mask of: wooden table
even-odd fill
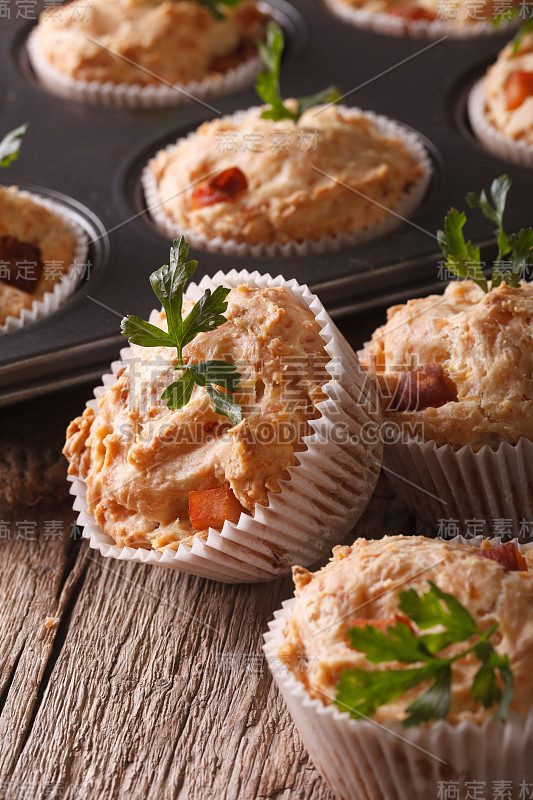
[[[261,649],[262,635],[275,609],[293,592],[290,578],[261,585],[228,586],[158,568],[107,560],[71,534],[75,516],[63,485],[64,466],[58,460],[64,429],[71,416],[79,412],[90,393],[87,387],[62,396],[43,399],[14,410],[4,410],[0,419],[0,627],[0,800],[114,800],[121,798],[160,800],[253,800],[262,798],[323,800],[333,797],[310,761],[268,671]],[[416,523],[381,478],[373,498],[354,535],[376,537],[386,533],[415,532]],[[42,480],[35,476],[35,465],[42,462]],[[39,503],[39,495],[42,484],[48,487]],[[18,499],[18,509],[6,510]]]

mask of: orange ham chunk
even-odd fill
[[[234,199],[248,188],[248,182],[243,172],[237,167],[231,167],[214,176],[210,180],[195,187],[192,192],[192,208],[197,209]]]
[[[510,74],[506,81],[504,89],[506,98],[507,110],[513,110],[519,107],[528,97],[533,95],[533,72],[520,70]]]
[[[481,557],[488,558],[497,562],[507,571],[528,571],[528,566],[525,559],[512,542],[496,545],[498,546],[484,548],[480,550],[479,554]]]
[[[400,382],[393,401],[393,405],[391,410],[403,412],[408,411],[419,411],[431,407],[440,407],[446,403],[457,399],[455,394],[450,388],[446,382],[441,364],[436,363],[428,363],[405,375]]]
[[[223,487],[213,489],[190,491],[189,496],[189,516],[193,528],[198,531],[205,530],[210,527],[220,531],[225,521],[238,522],[240,515],[244,510],[231,489]]]

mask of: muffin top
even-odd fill
[[[491,0],[483,0],[474,4],[467,0],[327,0],[332,6],[337,4],[355,8],[360,8],[372,14],[385,13],[406,21],[406,23],[422,20],[432,21],[439,20],[455,28],[468,28],[480,22],[491,21],[499,11],[495,10],[498,4]]]
[[[3,287],[0,299],[0,324],[4,323],[8,316],[18,316],[22,308],[29,308],[34,300],[41,298],[45,292],[52,290],[54,286],[72,266],[77,242],[76,238],[64,220],[48,208],[33,200],[27,193],[21,192],[14,186],[0,187],[0,283]]]
[[[527,33],[521,38],[517,48],[514,41],[510,42],[500,53],[496,61],[487,71],[484,87],[485,109],[486,119],[505,136],[533,146],[533,33]]]
[[[422,174],[422,168],[406,145],[401,141],[378,131],[375,124],[361,113],[331,106],[309,108],[296,123],[289,120],[275,121],[261,117],[262,109],[255,108],[229,118],[205,122],[193,135],[162,151],[151,161],[148,168],[157,185],[157,196],[167,217],[177,228],[213,239],[234,240],[252,245],[314,240],[363,229],[387,216],[387,211],[380,207],[393,208]]]
[[[90,9],[83,13],[69,12],[70,2],[63,6],[59,15],[56,8],[42,12],[36,32],[39,49],[50,64],[62,73],[77,80],[131,84],[143,86],[158,85],[162,82],[181,84],[197,81],[237,66],[255,52],[255,40],[263,35],[266,17],[258,9],[254,2],[244,2],[225,12],[223,19],[217,19],[204,5],[188,0],[91,0]]]
[[[239,511],[253,512],[255,503],[268,504],[268,492],[280,492],[279,481],[290,477],[288,468],[298,463],[295,453],[305,449],[302,437],[312,432],[308,421],[320,416],[315,404],[326,398],[321,388],[330,378],[325,366],[329,361],[315,316],[284,288],[254,289],[242,286],[229,292],[226,320],[218,329],[201,333],[184,348],[184,364],[222,359],[238,367],[241,386],[236,396],[242,408],[242,421],[235,426],[216,413],[205,388],[195,385],[190,401],[180,410],[169,409],[160,395],[175,377],[176,350],[168,347],[151,348],[134,346],[134,359],[118,373],[116,380],[100,395],[97,414],[90,408],[70,425],[64,452],[70,462],[69,473],[86,479],[88,507],[102,529],[121,546],[177,549],[181,541],[190,543],[197,530],[190,518],[190,495],[200,490],[228,489]],[[162,313],[157,324],[165,329],[165,319]]]
[[[335,547],[333,558],[324,568],[313,574],[300,567],[293,568],[296,602],[284,632],[284,641],[278,655],[312,696],[327,704],[333,702],[341,671],[350,669],[375,670],[388,668],[370,662],[364,653],[350,646],[346,631],[355,626],[386,621],[391,626],[399,614],[399,593],[413,588],[419,594],[427,593],[431,582],[441,590],[454,596],[470,614],[479,628],[485,633],[497,622],[498,627],[490,640],[498,654],[508,656],[514,679],[514,695],[511,709],[525,716],[533,704],[533,675],[530,665],[533,654],[533,574],[527,571],[507,571],[497,561],[480,557],[477,547],[417,537],[391,536],[380,540],[370,541],[359,539],[350,547]],[[486,708],[471,695],[470,688],[480,663],[471,653],[452,664],[451,708],[446,718],[452,725],[468,719],[480,724],[494,715],[494,707]],[[428,688],[426,680],[423,685],[410,689],[398,699],[381,706],[375,713],[375,719],[381,723],[405,718],[407,707]],[[447,657],[463,652],[464,646],[454,642],[445,651]],[[395,661],[394,669],[406,668]]]
[[[400,424],[422,422],[424,439],[458,448],[467,445],[478,451],[485,444],[495,447],[502,441],[517,443],[521,436],[533,441],[533,286],[523,283],[520,288],[512,288],[503,283],[486,294],[472,281],[451,282],[442,296],[433,295],[390,308],[387,313],[387,323],[376,330],[360,358],[366,369],[377,377],[387,418]]]

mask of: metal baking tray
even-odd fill
[[[1,176],[2,181],[65,201],[89,234],[91,269],[75,294],[62,308],[44,320],[0,338],[0,405],[95,378],[116,355],[124,341],[119,332],[119,318],[126,313],[146,314],[156,302],[148,283],[148,274],[168,260],[169,241],[155,229],[144,209],[139,175],[147,160],[160,148],[214,115],[198,102],[166,110],[133,111],[78,103],[51,96],[37,85],[26,57],[25,42],[36,20],[15,19],[18,3],[11,2],[11,19],[0,19],[0,132],[6,132],[24,122],[30,123],[21,157]],[[282,75],[284,96],[308,94],[335,82],[346,95],[344,103],[380,113],[406,124],[422,137],[433,161],[434,173],[426,197],[411,221],[375,242],[325,255],[301,258],[270,258],[228,257],[192,249],[191,255],[199,260],[198,276],[232,268],[251,268],[300,280],[317,292],[334,318],[351,315],[445,286],[438,276],[439,252],[433,235],[451,204],[463,207],[466,192],[489,186],[493,178],[505,171],[514,180],[506,219],[510,231],[529,224],[532,171],[506,162],[480,149],[469,128],[465,110],[468,90],[509,38],[510,33],[464,40],[430,40],[388,37],[357,29],[334,18],[317,0],[269,0],[268,4],[286,32],[288,42]],[[258,103],[252,87],[227,96],[208,100],[223,115]],[[491,223],[474,213],[469,220],[468,235],[477,243],[491,246]],[[38,2],[34,17],[44,4]]]

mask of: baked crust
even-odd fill
[[[63,6],[59,14],[55,8],[41,14],[37,31],[37,41],[42,54],[54,68],[73,79],[105,83],[156,86],[164,82],[184,84],[217,74],[246,61],[255,50],[254,42],[264,35],[266,17],[253,2],[245,2],[227,12],[224,20],[217,20],[206,7],[188,0],[91,0],[90,9],[84,14],[69,12],[70,2]],[[120,59],[114,52],[125,57]]]
[[[204,389],[196,386],[188,404],[181,410],[170,410],[160,398],[164,389],[175,379],[176,350],[169,348],[135,348],[135,359],[100,396],[97,416],[91,408],[69,425],[64,452],[70,463],[69,472],[86,480],[88,506],[101,528],[120,546],[177,549],[180,542],[191,542],[195,533],[188,516],[188,492],[230,486],[241,505],[253,514],[255,503],[268,504],[268,492],[280,492],[279,481],[290,477],[288,468],[297,464],[296,452],[306,449],[301,438],[311,432],[308,421],[319,416],[315,404],[326,398],[321,388],[330,377],[325,368],[328,359],[318,325],[310,311],[299,304],[284,288],[256,290],[241,286],[228,294],[227,322],[214,331],[200,334],[184,350],[185,361],[199,362],[216,358],[236,364],[241,374],[241,391],[236,395],[243,408],[243,422],[232,428],[227,418],[217,415]],[[159,321],[164,328],[164,314]]]
[[[418,537],[393,536],[371,541],[359,539],[350,547],[337,547],[329,564],[314,574],[298,566],[293,569],[297,601],[291,618],[285,628],[280,657],[311,695],[328,705],[334,698],[336,684],[343,669],[377,669],[363,654],[350,647],[346,635],[347,629],[360,619],[390,619],[398,610],[398,594],[412,587],[419,593],[428,592],[430,580],[443,590],[454,595],[467,609],[484,632],[496,621],[500,626],[491,640],[499,654],[508,654],[514,677],[514,694],[512,709],[525,717],[533,705],[533,674],[530,665],[533,654],[533,574],[529,572],[507,572],[496,562],[479,556],[476,547]],[[452,725],[468,719],[480,724],[494,715],[494,708],[486,709],[472,698],[469,689],[480,664],[472,654],[452,666],[451,709],[447,719]],[[404,719],[406,707],[427,689],[425,684],[409,691],[396,701],[383,706],[374,715],[379,723]],[[464,649],[462,644],[450,646],[447,652],[451,656]]]
[[[448,443],[456,449],[466,445],[477,451],[484,445],[495,447],[502,441],[516,443],[523,436],[533,441],[533,286],[524,283],[519,289],[503,285],[485,294],[473,281],[454,281],[449,284],[443,296],[434,295],[392,307],[387,312],[387,323],[376,330],[361,356],[361,361],[367,370],[378,377],[386,418],[413,428],[415,423],[422,423],[424,439],[435,440],[438,445]],[[400,381],[405,374],[425,364],[440,364],[446,380],[454,389],[457,398],[438,407],[404,412],[391,410],[391,405]]]
[[[533,96],[527,96],[519,106],[511,109],[507,107],[506,84],[510,77],[517,72],[533,73],[533,32],[524,35],[516,54],[513,54],[513,42],[509,43],[500,53],[495,63],[488,69],[484,84],[485,114],[487,121],[491,124],[502,134],[508,138],[523,142],[529,145],[533,145]]]
[[[8,285],[0,280],[0,324],[4,324],[8,317],[18,318],[23,310],[31,308],[33,300],[32,296],[26,292],[20,290],[13,286]]]
[[[9,187],[0,187],[0,237],[9,236],[38,248],[44,268],[35,282],[35,286],[32,292],[22,291],[13,286],[7,286],[0,271],[0,285],[2,289],[0,297],[0,324],[3,324],[8,316],[18,316],[17,309],[30,308],[33,301],[41,298],[45,292],[51,291],[56,283],[60,281],[73,264],[77,241],[75,236],[61,218],[44,206],[35,202],[26,194],[21,192],[14,186]],[[10,270],[6,277],[11,277],[11,267],[0,262],[0,268]]]
[[[306,111],[296,126],[290,119],[277,122],[261,118],[261,109],[251,109],[236,120],[228,118],[204,123],[193,136],[179,142],[174,148],[162,150],[150,163],[149,167],[158,186],[158,196],[162,209],[171,221],[181,228],[211,239],[217,237],[246,243],[250,245],[310,241],[364,229],[386,216],[388,212],[379,206],[393,208],[405,195],[405,191],[422,175],[422,169],[403,142],[380,133],[367,117],[330,106]],[[198,208],[194,204],[195,189],[204,176],[236,167],[245,175],[248,187],[235,198]],[[235,142],[237,147],[227,147],[227,142]],[[358,191],[372,199],[367,201]]]

